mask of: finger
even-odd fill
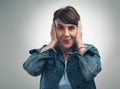
[[[79,19],[78,24],[78,37],[82,39],[82,30],[81,21]]]
[[[54,31],[54,23],[52,23],[51,28],[51,37],[53,35]]]
[[[55,23],[53,21],[52,26],[52,31],[55,33],[56,32],[55,27]]]
[[[82,31],[82,27],[80,19],[78,22],[78,30]]]
[[[53,38],[56,37],[56,32],[55,27],[55,23],[53,21],[51,31],[51,35]]]

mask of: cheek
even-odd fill
[[[58,31],[56,31],[56,36],[58,40],[60,39],[61,35],[62,34]]]
[[[72,31],[72,38],[74,38],[75,39],[77,35],[77,31],[76,29],[73,33]]]

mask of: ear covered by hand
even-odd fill
[[[55,28],[56,30],[55,23],[53,21],[51,28],[51,42],[53,42],[57,43],[58,39],[57,41],[56,32]]]
[[[83,42],[82,35],[82,26],[80,21],[78,21],[78,29],[76,37],[76,44],[78,48],[78,52],[79,51],[81,55],[83,55],[85,48],[85,46]]]
[[[55,29],[55,25],[56,24],[52,23],[51,30],[51,40],[49,44],[47,46],[43,47],[41,51],[39,52],[41,53],[51,48],[55,48],[54,47],[56,44],[58,40],[57,39]]]
[[[83,43],[82,36],[82,26],[80,21],[78,21],[78,29],[76,37],[76,44],[79,45],[82,41]]]

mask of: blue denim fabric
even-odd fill
[[[30,50],[30,54],[31,54],[29,58],[24,62],[23,67],[30,75],[35,76],[41,75],[40,85],[40,89],[58,89],[59,85],[59,83],[63,75],[65,66],[65,62],[62,55],[62,51],[60,49],[58,45],[57,45],[53,48],[55,49],[49,49],[41,53],[40,54],[40,50],[43,48]],[[90,44],[85,44],[86,50],[85,50],[83,55],[80,55],[77,49],[78,49],[76,45],[73,46],[73,48],[72,52],[69,53],[70,57],[69,55],[67,66],[67,70],[66,68],[68,78],[73,89],[96,89],[96,86],[94,80],[95,76],[101,71],[101,67],[100,56],[98,51],[97,48]]]

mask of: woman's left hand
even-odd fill
[[[78,29],[76,37],[76,46],[77,44],[78,48],[84,46],[83,44],[82,35],[82,28],[81,23],[82,22],[78,21]]]
[[[79,53],[82,55],[83,55],[85,48],[82,38],[82,26],[80,21],[78,21],[78,29],[76,37],[76,44],[78,48]]]

